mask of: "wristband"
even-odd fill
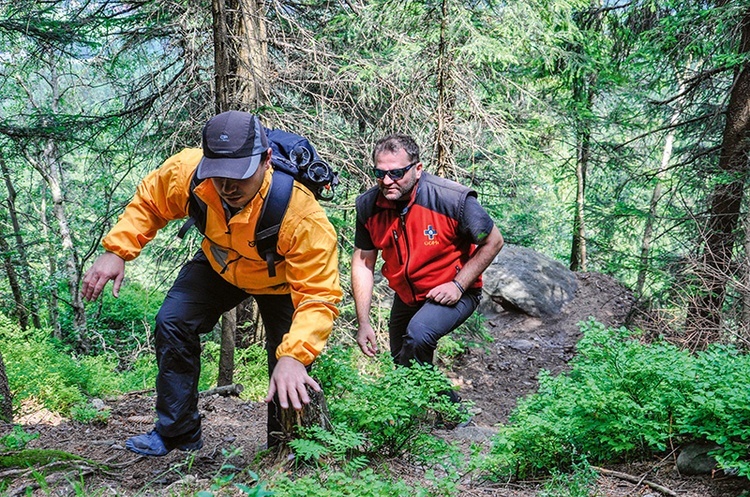
[[[452,281],[460,291],[462,295],[465,291],[461,284],[456,280],[452,280]]]

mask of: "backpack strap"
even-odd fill
[[[286,212],[291,197],[294,180],[293,176],[275,168],[272,175],[272,183],[267,197],[264,202],[260,218],[256,227],[255,238],[255,245],[261,258],[267,261],[269,277],[276,277],[275,262],[283,260],[283,256],[279,255],[276,250],[281,222]]]
[[[196,169],[191,178],[188,201],[188,218],[180,229],[177,235],[179,239],[183,239],[188,230],[195,224],[202,235],[205,232],[205,228],[207,212],[207,205],[194,194],[194,190],[203,180],[197,179]]]

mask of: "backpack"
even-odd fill
[[[295,179],[306,186],[313,194],[317,200],[331,200],[334,195],[334,189],[339,184],[338,174],[324,161],[319,156],[315,149],[306,138],[296,134],[280,130],[264,128],[272,153],[271,163],[273,170],[271,188],[264,202],[260,217],[256,226],[255,245],[260,257],[267,261],[269,277],[276,277],[275,263],[284,259],[276,250],[280,226],[288,206]],[[179,231],[178,237],[182,238],[191,226],[195,225],[201,234],[205,234],[207,205],[195,196],[193,191],[201,182],[194,173],[190,183],[190,193],[188,203],[189,218]]]

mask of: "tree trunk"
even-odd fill
[[[23,293],[19,284],[19,279],[12,258],[12,251],[6,240],[1,226],[0,229],[0,248],[2,255],[3,264],[14,299],[15,303],[15,315],[22,330],[28,329],[28,312],[24,303]]]
[[[703,239],[703,251],[697,272],[701,286],[701,292],[689,305],[686,320],[686,331],[693,341],[692,348],[701,349],[721,338],[722,309],[726,293],[726,286],[732,274],[731,263],[747,174],[750,151],[750,64],[746,62],[736,71],[729,99],[719,161],[719,173],[721,177],[713,189],[710,213]],[[750,10],[743,19],[740,53],[750,53]]]
[[[17,280],[22,281],[25,291],[16,296],[14,290],[14,296],[16,303],[18,320],[22,328],[26,330],[29,316],[33,326],[37,329],[41,329],[41,323],[35,289],[31,279],[26,248],[22,234],[15,203],[16,193],[9,171],[3,157],[0,155],[0,165],[8,194],[7,205],[7,212],[13,228],[13,234],[15,241],[15,247],[12,251],[6,242],[7,251],[17,253],[17,265],[12,262],[14,258],[9,256],[9,262],[18,276]]]
[[[236,317],[236,308],[226,312],[222,315],[221,340],[220,354],[218,372],[217,386],[225,386],[233,383],[234,363],[235,337],[236,326],[237,322]]]
[[[265,329],[260,315],[258,306],[254,299],[251,298],[244,301],[236,307],[237,319],[236,346],[240,348],[246,348],[252,345],[265,343]]]
[[[307,386],[311,402],[298,411],[292,408],[282,409],[280,422],[282,427],[283,434],[282,438],[287,441],[295,438],[299,427],[304,427],[319,426],[327,430],[331,428],[330,418],[325,397],[323,392],[316,392]]]
[[[265,17],[261,2],[253,0],[213,0],[214,59],[215,63],[216,113],[220,113],[229,110],[239,110],[254,111],[268,102],[268,61]]]
[[[77,250],[73,241],[65,208],[65,201],[63,193],[63,174],[58,147],[54,139],[47,139],[44,145],[44,149],[36,156],[27,150],[24,151],[24,156],[29,163],[42,177],[50,192],[53,204],[52,209],[58,225],[59,237],[65,262],[69,299],[66,303],[71,307],[73,314],[73,332],[77,350],[86,354],[90,347],[86,326],[85,308],[79,291],[79,287],[82,276]],[[49,105],[52,116],[58,112],[61,99],[55,61],[49,61],[48,53],[41,55],[49,68],[49,74],[47,78],[52,94]],[[43,107],[34,103],[34,94],[30,89],[25,88],[32,104],[37,108]],[[51,257],[55,256],[55,250],[51,250]]]
[[[670,119],[670,129],[666,137],[664,146],[662,152],[661,162],[655,177],[655,184],[652,194],[649,206],[649,211],[646,220],[642,239],[640,257],[640,265],[635,290],[635,295],[639,298],[642,296],[649,267],[649,259],[651,243],[653,236],[653,230],[657,213],[658,204],[661,197],[662,188],[661,184],[672,156],[675,135],[674,128],[678,122],[681,114],[680,110],[681,100],[678,100],[675,104],[675,108]],[[680,84],[678,94],[682,94],[684,90],[684,85]]]
[[[50,190],[53,206],[53,212],[57,222],[65,264],[69,295],[68,304],[71,308],[73,313],[73,331],[77,350],[85,353],[89,350],[90,345],[86,331],[86,319],[84,305],[79,291],[79,287],[82,276],[77,251],[74,245],[65,210],[62,182],[60,173],[58,169],[59,164],[57,147],[53,140],[49,140],[43,156],[43,163],[36,166],[45,179]]]
[[[437,68],[437,85],[438,99],[436,111],[436,125],[434,145],[435,153],[435,171],[438,176],[455,178],[457,174],[453,150],[455,139],[454,116],[455,98],[454,85],[452,75],[452,59],[449,48],[448,18],[449,20],[448,0],[442,0],[441,7],[441,15],[440,38],[438,49]]]
[[[0,352],[0,420],[1,420],[7,423],[12,423],[13,419],[12,398],[10,390],[4,362],[2,355]]]
[[[60,340],[62,339],[62,330],[59,317],[59,298],[56,285],[50,285],[51,287],[48,295],[47,306],[49,310],[49,320],[53,338]],[[42,232],[44,240],[50,240],[49,225],[46,213],[46,195],[42,195],[40,210],[40,220]],[[49,274],[54,275],[57,273],[57,263],[55,251],[51,245],[47,243],[47,257]]]
[[[573,271],[587,271],[587,265],[585,215],[586,183],[591,154],[593,104],[596,93],[596,83],[599,75],[592,69],[573,76],[572,89],[572,97],[574,108],[575,118],[576,156],[576,199],[573,226],[570,260],[569,268]],[[582,32],[589,31],[597,32],[601,30],[601,0],[590,0],[589,10],[578,12],[576,21]],[[585,53],[584,47],[580,45],[577,49],[582,58]]]
[[[242,110],[254,112],[268,103],[268,61],[265,18],[261,2],[257,0],[212,0],[215,73],[215,105],[216,113],[232,110]],[[232,382],[234,367],[234,352],[237,322],[237,309],[229,316],[225,313],[222,326],[222,339],[218,385],[225,385]]]
[[[575,271],[586,271],[587,267],[585,218],[584,214],[587,172],[589,164],[591,149],[591,141],[590,118],[586,115],[577,118],[577,125],[576,134],[577,138],[576,149],[576,201],[573,226],[573,236],[570,260],[570,270]],[[594,92],[592,88],[593,84],[581,78],[574,91],[575,99],[585,105],[585,113],[590,115],[593,105]],[[596,78],[592,76],[588,79],[592,80]]]
[[[743,268],[744,273],[742,283],[740,286],[742,297],[742,310],[740,318],[740,335],[744,338],[746,343],[750,343],[750,235],[750,215],[746,212],[744,216],[744,252],[745,254]]]

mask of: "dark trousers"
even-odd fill
[[[184,265],[164,301],[156,317],[155,339],[158,370],[156,389],[157,432],[165,438],[192,440],[200,437],[200,415],[198,411],[198,382],[200,371],[200,335],[212,331],[223,312],[229,311],[251,295],[225,281],[222,277],[213,270],[203,253],[199,252],[194,258]],[[294,308],[290,294],[280,295],[252,295],[256,299],[266,332],[266,346],[269,378],[277,362],[275,352],[291,325]],[[280,430],[278,401],[269,404],[267,428],[269,446],[276,444],[269,433]]]
[[[480,291],[470,290],[464,294],[456,304],[451,306],[440,305],[428,300],[413,306],[407,305],[395,294],[389,321],[389,336],[391,353],[396,364],[409,366],[413,360],[420,364],[432,364],[439,339],[457,328],[468,319],[478,306],[480,299]]]

